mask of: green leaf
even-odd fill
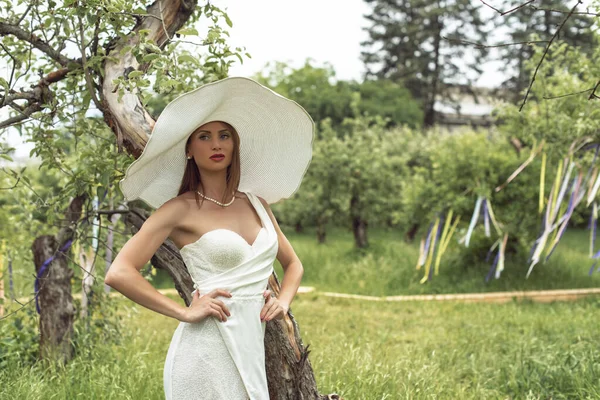
[[[142,103],[145,105],[147,105],[149,100],[151,100],[153,96],[153,94],[151,93],[147,93],[142,96]]]
[[[194,28],[190,27],[186,28],[182,28],[175,33],[188,36],[193,35],[199,35],[198,31]]]
[[[239,53],[235,53],[235,57],[236,55],[239,60],[241,64],[243,64],[243,60],[240,54]]]
[[[76,70],[81,69],[81,65],[78,63],[74,62],[70,62],[67,64],[67,68],[72,71]]]
[[[231,28],[232,26],[233,25],[231,20],[227,14],[224,14],[224,16],[226,20],[227,25]]]
[[[87,90],[83,93],[82,104],[82,110],[86,110],[90,107],[89,106],[91,100],[91,96],[88,90]]]
[[[160,57],[160,55],[158,54],[147,54],[142,58],[143,62],[150,62]]]
[[[178,57],[178,62],[181,63],[191,62],[192,63],[197,63],[197,59],[191,55],[183,54]]]
[[[128,76],[129,79],[133,79],[141,76],[145,74],[141,71],[136,70],[129,73]]]
[[[100,201],[102,200],[104,196],[105,188],[101,186],[98,186],[96,189],[96,194],[98,198],[98,201]]]

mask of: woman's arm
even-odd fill
[[[261,319],[268,320],[275,318],[281,318],[286,314],[295,295],[300,285],[304,270],[302,264],[289,241],[281,230],[267,202],[259,196],[260,200],[267,211],[278,235],[278,249],[277,258],[281,264],[284,271],[284,276],[282,281],[279,295],[277,299],[279,304],[273,303],[267,303],[261,313]],[[278,311],[278,304],[282,308]]]
[[[165,203],[146,220],[139,231],[127,241],[112,263],[104,281],[108,285],[133,301],[147,308],[178,320],[183,321],[187,308],[159,292],[141,275],[140,271],[175,228],[180,217],[186,213],[187,202],[174,198]]]

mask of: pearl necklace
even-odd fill
[[[223,207],[226,207],[230,205],[234,202],[235,198],[235,194],[229,203],[222,203],[214,199],[204,195],[198,191],[196,192],[205,199],[213,202]]]

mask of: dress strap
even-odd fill
[[[245,192],[251,203],[258,214],[261,220],[263,227],[265,227],[270,234],[272,234],[276,231],[270,217],[266,209],[263,205],[259,198],[253,193],[249,192]]]

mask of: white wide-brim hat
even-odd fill
[[[263,198],[270,204],[293,195],[299,187],[311,160],[315,126],[311,117],[299,104],[278,94],[270,89],[251,79],[243,77],[229,77],[203,86],[181,95],[167,105],[157,120],[149,139],[140,157],[127,168],[124,178],[118,184],[127,201],[141,199],[154,208],[158,208],[168,200],[177,196],[186,165],[185,143],[190,134],[203,124],[213,121],[225,121],[235,128],[240,138],[240,161],[241,175],[238,190],[252,193]]]

